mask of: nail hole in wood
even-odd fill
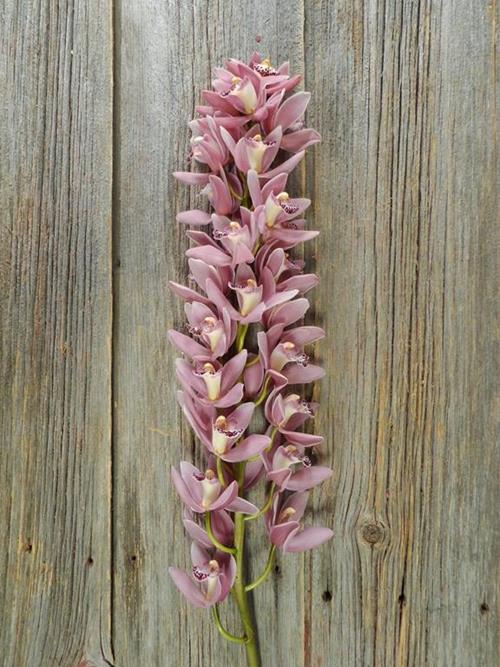
[[[400,607],[403,607],[406,603],[406,598],[404,593],[401,593],[398,598],[398,602]]]
[[[322,598],[324,602],[330,602],[332,599],[332,594],[329,590],[325,590],[322,594]]]
[[[488,613],[490,609],[488,604],[485,602],[483,602],[480,606],[480,612],[483,616],[484,615]]]
[[[132,562],[136,562],[137,561],[137,557],[136,555],[132,555],[131,554],[130,559]]]
[[[279,565],[276,565],[274,568],[274,570],[275,574],[279,576],[281,573],[281,569]]]
[[[24,551],[28,553],[31,553],[33,548],[32,544],[30,543],[28,543],[24,545]]]
[[[94,562],[93,558],[90,555],[87,560],[87,565],[92,566]]]

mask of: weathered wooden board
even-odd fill
[[[289,58],[299,72],[303,62],[303,14],[300,2],[194,2],[192,6],[174,1],[142,4],[124,0],[120,2],[115,30],[118,55],[116,80],[119,112],[115,149],[118,166],[115,221],[115,323],[114,354],[115,400],[114,495],[116,511],[114,644],[116,665],[233,665],[241,659],[241,648],[221,642],[208,614],[190,607],[179,595],[166,573],[170,563],[190,568],[189,545],[181,522],[182,510],[170,481],[169,469],[181,459],[200,460],[200,445],[195,443],[175,401],[174,350],[166,341],[167,328],[184,325],[183,304],[167,290],[168,279],[185,281],[188,267],[182,256],[188,242],[175,220],[176,212],[200,205],[198,195],[175,181],[170,172],[188,167],[189,137],[187,122],[193,117],[195,104],[201,102],[201,90],[209,84],[213,66],[234,55],[248,56],[257,45],[255,35],[262,35],[261,45],[277,62]],[[291,653],[302,654],[302,613],[303,605],[301,560],[297,557],[288,570],[289,582],[278,599],[272,586],[256,595],[260,618],[266,608],[266,620],[261,625],[261,639],[268,664],[285,664]],[[267,554],[264,543],[255,539],[260,570]],[[227,614],[227,625],[239,630],[234,614]],[[287,36],[277,41],[276,34]]]
[[[1,344],[0,429],[1,445],[0,526],[2,541],[0,588],[0,663],[6,667],[104,665],[111,656],[110,522],[111,458],[111,310],[112,28],[109,2],[25,2],[8,1],[2,4],[0,144],[2,148],[0,245]]]
[[[335,541],[314,553],[280,559],[277,577],[255,592],[255,601],[264,665],[301,667],[379,665],[493,666],[498,662],[495,564],[498,560],[496,509],[494,401],[498,387],[494,361],[496,280],[495,4],[462,0],[341,0],[145,2],[116,0],[112,17],[109,3],[44,2],[36,6],[8,1],[3,10],[2,46],[9,65],[2,69],[2,151],[0,281],[2,305],[1,474],[3,551],[0,602],[5,615],[0,630],[0,663],[6,667],[95,665],[192,667],[242,663],[241,649],[221,641],[205,612],[190,608],[168,580],[167,565],[189,566],[188,543],[181,524],[181,507],[169,481],[169,467],[182,459],[200,461],[200,452],[175,402],[174,351],[166,341],[166,329],[183,324],[182,304],[167,289],[168,279],[185,280],[185,238],[174,217],[178,211],[200,205],[197,194],[173,181],[171,171],[187,167],[188,121],[214,66],[230,56],[247,57],[256,46],[276,63],[288,58],[314,94],[307,120],[324,135],[294,180],[295,193],[313,198],[310,226],[323,232],[305,256],[322,277],[309,318],[324,324],[329,338],[316,350],[328,373],[318,392],[322,406],[315,428],[327,437],[321,460],[336,469],[332,481],[314,494],[314,520],[335,528]],[[257,527],[251,527],[251,541],[260,569],[266,549]],[[237,629],[236,615],[228,610],[226,624]],[[111,107],[112,67],[114,75],[114,119]],[[111,215],[114,265],[111,282]]]
[[[309,161],[306,182],[314,202],[315,223],[324,230],[315,255],[324,281],[316,297],[316,313],[329,333],[329,349],[323,351],[328,376],[321,389],[320,430],[331,434],[335,477],[331,487],[316,496],[325,520],[332,516],[336,538],[330,551],[318,551],[306,559],[305,653],[302,665],[458,665],[462,667],[499,664],[493,641],[497,626],[495,565],[499,547],[493,531],[498,505],[493,396],[497,375],[493,369],[495,257],[495,109],[494,86],[495,8],[485,1],[355,2],[306,2],[306,86],[316,94],[309,118],[326,140]]]

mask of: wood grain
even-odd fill
[[[332,487],[315,496],[326,521],[333,511],[336,539],[330,552],[318,551],[307,557],[305,637],[304,665],[496,665],[495,643],[498,540],[493,528],[497,509],[494,399],[498,374],[494,369],[494,287],[498,274],[495,262],[495,188],[494,7],[485,2],[339,2],[306,3],[306,87],[316,92],[309,118],[326,140],[309,161],[306,181],[312,192],[315,222],[324,229],[315,254],[323,280],[314,305],[330,336],[326,355],[327,378],[321,389],[320,430],[331,434],[335,475]]]
[[[188,245],[183,231],[175,221],[176,212],[201,205],[198,194],[175,182],[170,172],[188,167],[189,136],[187,125],[211,77],[211,68],[231,56],[247,57],[257,45],[255,35],[262,35],[262,46],[276,62],[291,58],[294,69],[302,70],[303,13],[299,2],[193,2],[191,11],[177,2],[151,2],[146,5],[120,1],[114,30],[117,37],[117,87],[119,115],[115,156],[118,161],[115,220],[115,311],[114,354],[115,418],[114,497],[116,501],[114,648],[118,665],[201,665],[236,664],[241,658],[241,649],[221,641],[208,615],[187,605],[166,575],[169,564],[190,568],[189,543],[181,522],[182,510],[170,481],[169,469],[181,459],[201,461],[201,445],[195,442],[175,400],[174,350],[166,341],[167,328],[184,326],[183,304],[168,292],[167,280],[186,280],[187,266],[182,254]],[[271,664],[284,664],[291,652],[302,653],[302,597],[300,557],[287,570],[294,584],[277,597],[272,585],[256,595],[257,609],[267,608],[268,620],[260,626],[263,650]],[[254,528],[257,570],[263,566],[267,549]],[[229,605],[222,611],[227,625],[238,631],[237,618]],[[276,41],[275,34],[286,33],[286,40]]]
[[[0,662],[4,667],[106,665],[111,656],[110,526],[111,404],[111,265],[110,260],[112,99],[111,19],[108,3],[54,2],[20,3],[8,0],[2,4],[1,69],[2,112],[0,120],[1,168],[0,285],[2,317],[1,343],[0,429],[2,448],[0,463],[0,521],[2,541],[0,588]]]
[[[498,401],[496,72],[496,2],[460,0],[235,0],[117,2],[79,2],[6,3],[1,9],[3,31],[0,42],[7,66],[0,69],[2,153],[0,279],[2,309],[0,414],[2,527],[0,664],[6,667],[103,667],[204,667],[242,664],[242,649],[221,641],[205,612],[191,608],[168,580],[167,566],[189,567],[189,544],[181,523],[181,506],[169,480],[169,468],[181,459],[200,462],[200,451],[175,401],[174,351],[166,339],[167,328],[184,326],[182,303],[168,292],[167,280],[186,280],[186,239],[174,216],[181,210],[201,206],[197,193],[175,182],[170,172],[188,167],[188,122],[214,67],[230,56],[245,58],[256,48],[278,62],[288,59],[313,93],[307,121],[324,136],[293,179],[292,191],[314,200],[308,223],[322,233],[303,255],[321,278],[308,319],[324,326],[329,336],[315,351],[328,375],[316,390],[322,405],[314,428],[326,436],[320,462],[334,466],[334,478],[315,492],[306,520],[335,528],[334,542],[312,553],[280,558],[274,579],[254,593],[264,667],[346,667],[373,666],[492,667],[498,662],[498,451],[495,447]],[[259,572],[267,551],[259,527],[251,526],[252,574]],[[228,627],[239,630],[231,602],[221,612]]]

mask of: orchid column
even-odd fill
[[[184,525],[191,539],[192,573],[170,567],[173,581],[190,602],[199,607],[211,608],[217,629],[225,639],[245,645],[249,666],[260,665],[256,635],[246,596],[271,574],[276,548],[285,553],[302,551],[318,546],[333,536],[328,528],[302,526],[309,490],[331,476],[331,469],[311,464],[307,451],[320,445],[323,438],[299,430],[318,408],[289,387],[312,383],[324,375],[322,368],[310,362],[306,347],[325,336],[318,326],[297,326],[310,306],[305,294],[319,282],[316,275],[304,272],[304,264],[289,252],[296,246],[315,237],[318,232],[305,229],[304,213],[311,201],[290,197],[286,190],[287,176],[304,156],[304,149],[320,140],[318,132],[304,127],[302,118],[311,94],[304,92],[291,93],[301,78],[289,75],[287,62],[277,69],[254,53],[248,64],[233,59],[214,71],[213,89],[202,92],[207,105],[197,107],[199,117],[190,122],[192,158],[208,168],[203,172],[175,172],[177,179],[201,189],[214,211],[190,210],[178,214],[178,221],[191,226],[186,233],[194,244],[187,252],[192,287],[171,283],[172,290],[185,300],[186,333],[171,330],[168,337],[183,355],[175,364],[181,389],[177,398],[207,457],[204,471],[184,461],[172,473],[173,484],[185,506]],[[245,528],[248,521],[262,519],[271,547],[261,575],[253,583],[246,580],[244,569]],[[221,623],[218,606],[232,592],[243,622],[240,635],[231,634]],[[245,499],[246,492],[259,483],[266,486],[266,499],[260,509]],[[255,411],[261,405],[267,425],[263,433],[248,433]]]

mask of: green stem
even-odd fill
[[[240,352],[243,349],[246,335],[248,330],[248,324],[243,324],[239,323],[237,329],[236,337],[235,342],[236,348],[236,352]]]
[[[277,426],[273,426],[269,435],[271,441],[270,444],[264,451],[269,451],[272,447],[274,440],[275,437],[278,431],[279,430]]]
[[[205,516],[205,528],[209,538],[214,546],[219,550],[226,553],[232,554],[236,554],[237,550],[235,547],[229,547],[219,542],[215,536],[212,529],[211,522],[211,513],[206,511]]]
[[[263,402],[267,395],[268,387],[270,381],[270,377],[268,375],[260,392],[255,401],[255,406],[258,406]]]
[[[247,641],[245,636],[241,637],[236,636],[231,633],[224,628],[221,622],[218,609],[217,604],[215,604],[211,607],[212,611],[212,616],[218,630],[222,637],[231,642],[239,644],[243,644]]]
[[[247,663],[247,667],[260,667],[261,664],[259,651],[256,639],[256,635],[246,593],[244,579],[244,544],[245,530],[244,515],[236,511],[234,519],[235,528],[234,531],[234,541],[237,552],[235,557],[236,561],[236,576],[232,591],[238,607],[246,638],[245,649],[246,647]],[[238,477],[238,482],[241,495],[243,487],[245,464],[244,462],[237,467]]]
[[[254,520],[258,518],[264,514],[269,510],[271,506],[273,501],[275,488],[275,484],[272,483],[268,497],[264,505],[256,514],[244,516],[244,521],[249,521]]]
[[[245,368],[251,367],[260,361],[260,356],[261,355],[257,354],[256,355],[253,359],[249,361],[245,364]]]
[[[222,487],[226,487],[227,485],[224,475],[223,468],[223,464],[221,459],[218,455],[216,458],[216,464],[218,480]]]
[[[251,583],[245,586],[245,591],[248,592],[252,590],[264,582],[269,575],[272,569],[276,547],[274,544],[270,549],[269,553],[265,568],[259,577]]]

